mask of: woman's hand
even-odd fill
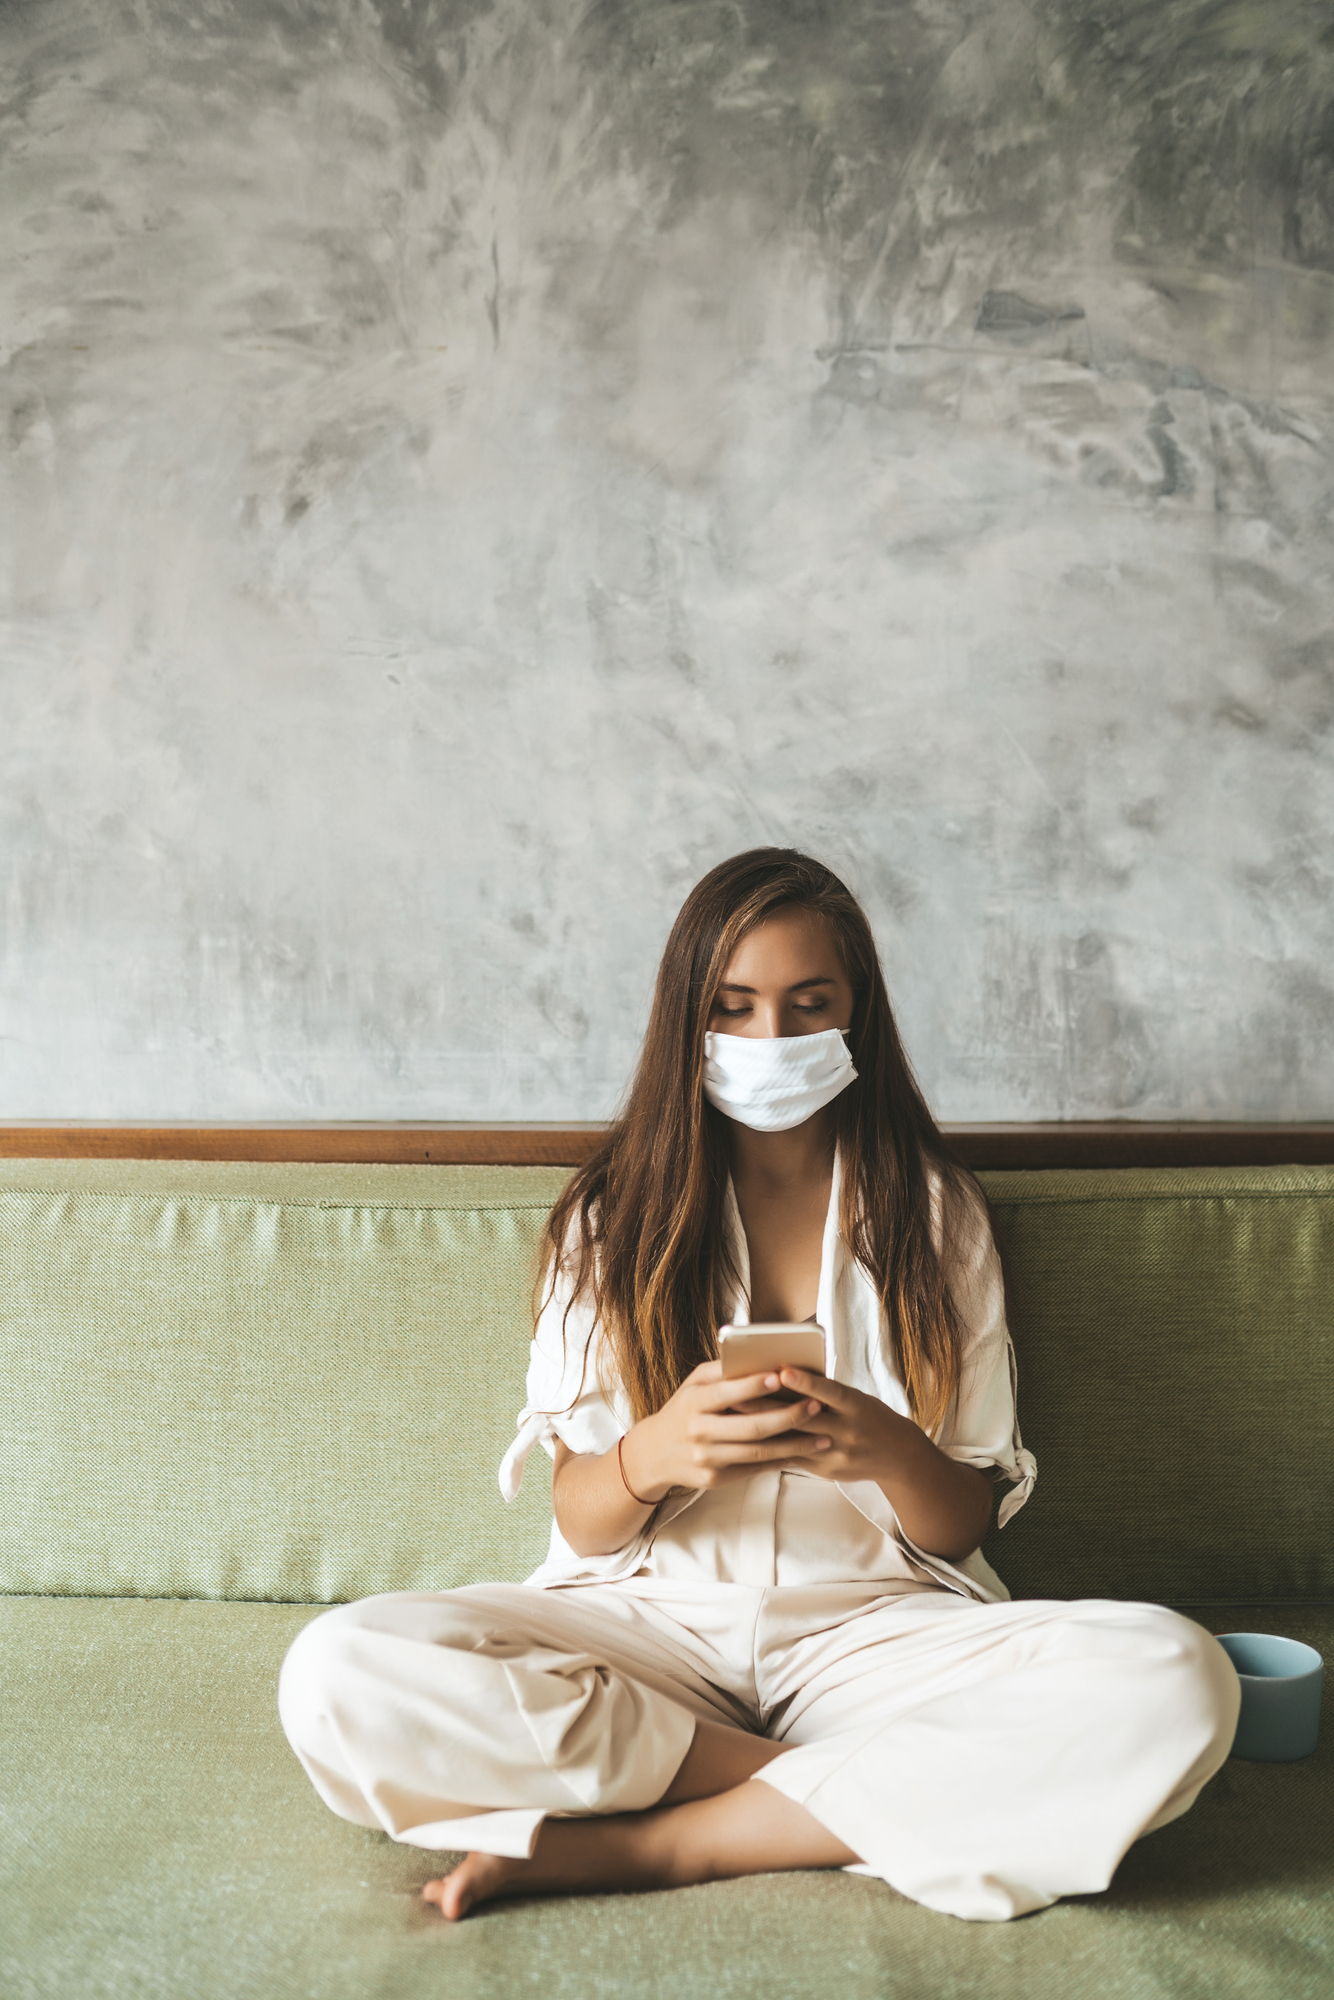
[[[813,1413],[796,1418],[802,1430],[828,1439],[829,1449],[807,1470],[837,1482],[880,1479],[894,1464],[904,1445],[903,1430],[910,1430],[923,1437],[918,1427],[889,1408],[882,1400],[850,1386],[803,1370],[785,1368],[781,1373],[781,1386],[816,1405]]]
[[[823,1407],[810,1391],[797,1403],[772,1400],[781,1383],[778,1373],[770,1372],[724,1381],[720,1360],[698,1365],[663,1408],[634,1426],[622,1442],[622,1466],[635,1496],[645,1505],[656,1505],[672,1488],[706,1490],[764,1469],[796,1469],[832,1453],[832,1439],[808,1427]]]
[[[795,1427],[820,1414],[821,1404],[811,1396],[796,1403],[774,1401],[780,1378],[773,1371],[723,1383],[720,1361],[699,1365],[662,1409],[631,1428],[617,1448],[601,1454],[576,1454],[558,1442],[553,1473],[553,1505],[561,1535],[580,1556],[596,1556],[620,1551],[642,1528],[653,1508],[674,1488],[703,1490],[768,1469],[789,1470],[812,1465],[832,1449],[830,1439]]]
[[[793,1416],[800,1431],[828,1440],[828,1450],[799,1462],[802,1470],[839,1483],[872,1479],[888,1497],[904,1531],[919,1548],[955,1561],[978,1548],[990,1519],[992,1488],[984,1474],[945,1455],[911,1419],[897,1413],[879,1399],[849,1386],[802,1370],[786,1368],[781,1371],[782,1387],[817,1405],[817,1414]]]

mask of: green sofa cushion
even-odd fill
[[[546,1457],[533,1454],[522,1499],[507,1511],[494,1477],[522,1398],[537,1243],[560,1170],[5,1162],[0,1173],[0,1590],[323,1600],[523,1574],[540,1558],[550,1520]],[[1334,1313],[1334,1170],[1275,1169],[1227,1172],[987,1175],[1011,1289],[1025,1437],[1041,1466],[1034,1498],[988,1550],[1016,1594],[1106,1594],[1164,1600],[1334,1598]]]
[[[1024,1440],[1039,1461],[1039,1481],[1027,1507],[987,1543],[987,1553],[1016,1596],[1102,1595],[1160,1601],[1334,1599],[1334,1170],[1330,1169],[1273,1169],[1027,1173],[984,1175],[1005,1270],[1020,1373],[1019,1409]]]
[[[1334,1986],[1334,1731],[1326,1728],[1316,1757],[1293,1765],[1228,1764],[1188,1816],[1133,1848],[1110,1891],[1007,1925],[972,1925],[926,1911],[870,1880],[837,1874],[762,1877],[658,1895],[495,1905],[451,1929],[418,1902],[417,1889],[441,1861],[334,1818],[319,1802],[278,1729],[273,1695],[281,1656],[312,1607],[69,1599],[0,1599],[0,1991],[7,2000],[512,2000],[813,2000],[1269,2000],[1324,2000]],[[1331,1652],[1334,1614],[1306,1612],[1270,1622]]]
[[[558,1170],[215,1166],[82,1162],[39,1170],[24,1162],[0,1164],[0,1438],[0,1590],[300,1600],[348,1599],[388,1588],[444,1588],[489,1576],[521,1578],[542,1558],[550,1525],[549,1462],[537,1453],[520,1501],[506,1508],[495,1475],[521,1405],[531,1331],[530,1299],[542,1220],[566,1176]]]

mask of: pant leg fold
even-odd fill
[[[1184,1811],[1229,1754],[1240,1693],[1225,1654],[1201,1628],[1156,1607],[1053,1606],[1050,1626],[1039,1636],[1029,1624],[1022,1636],[1023,1664],[1007,1665],[1004,1649],[993,1650],[974,1683],[922,1701],[909,1712],[794,1748],[755,1776],[804,1807],[892,1887],[933,1909],[971,1920],[1000,1921],[1047,1906],[1060,1897],[1105,1889],[1128,1847],[1145,1832]]]
[[[412,1844],[528,1855],[544,1815],[631,1811],[655,1803],[674,1775],[693,1741],[696,1717],[657,1689],[643,1687],[593,1654],[523,1643],[520,1634],[498,1634],[486,1610],[460,1602],[442,1611],[436,1600],[429,1639],[406,1632],[411,1606],[325,1614],[298,1636],[282,1672],[279,1707],[285,1731],[319,1794],[336,1813]],[[400,1629],[378,1629],[368,1621],[377,1616]]]

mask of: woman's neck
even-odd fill
[[[796,1127],[780,1132],[759,1132],[733,1121],[731,1127],[731,1168],[733,1180],[738,1187],[753,1187],[769,1194],[790,1193],[813,1182],[829,1181],[836,1149],[836,1127],[832,1107],[826,1106]]]

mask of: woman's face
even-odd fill
[[[727,965],[707,1024],[711,1031],[751,1037],[789,1037],[851,1026],[855,998],[827,926],[809,910],[782,910],[752,930],[740,942]]]

